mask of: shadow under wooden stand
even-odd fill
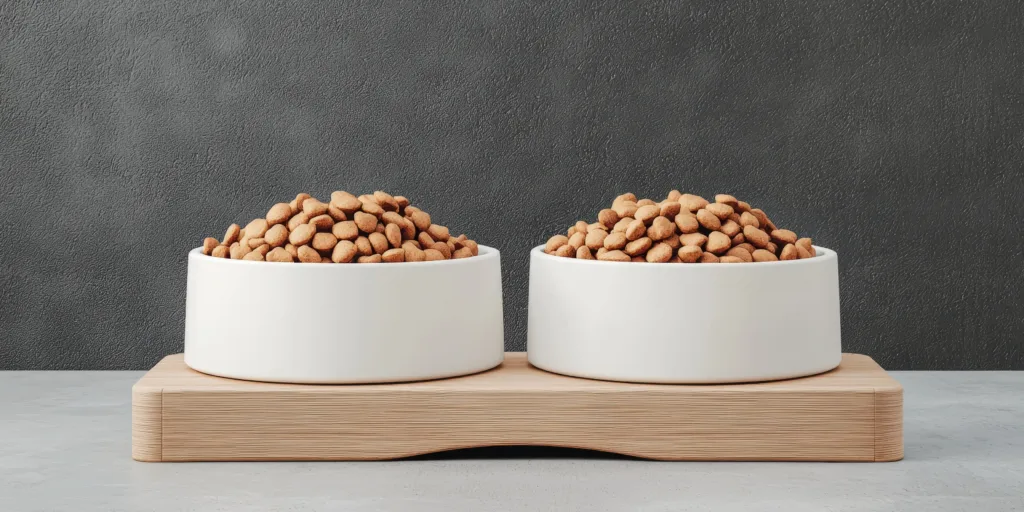
[[[528,365],[525,353],[507,353],[504,364],[492,370],[464,377],[413,383],[360,385],[299,385],[250,382],[209,376],[187,368],[180,353],[166,357],[133,386],[132,457],[142,461],[373,460],[384,460],[470,447],[527,445],[583,448],[659,460],[776,461],[893,461],[903,458],[903,388],[866,355],[844,354],[840,367],[820,375],[784,381],[729,385],[662,385],[622,383],[573,378],[545,372]]]

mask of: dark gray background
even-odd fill
[[[673,188],[709,195],[725,190],[764,208],[774,220],[840,253],[844,349],[870,354],[890,369],[1024,369],[1021,199],[1024,195],[1024,15],[1018,2],[718,2],[528,2],[524,0],[398,3],[307,1],[295,4],[103,0],[0,3],[0,369],[142,369],[182,347],[186,251],[232,222],[244,222],[302,190],[324,197],[337,187],[360,193],[381,189],[409,196],[438,221],[503,251],[507,348],[525,347],[527,249],[581,218],[592,218],[621,191],[660,198]],[[669,321],[644,317],[643,297],[622,297],[624,322]]]

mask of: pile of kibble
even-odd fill
[[[430,215],[410,204],[407,198],[379,191],[358,197],[345,191],[335,191],[327,204],[305,193],[299,194],[289,203],[278,203],[271,207],[265,217],[252,220],[243,228],[233,223],[220,241],[211,237],[204,240],[202,252],[209,256],[254,261],[318,263],[391,263],[429,261],[464,258],[478,255],[478,244],[464,235],[451,236],[447,227],[432,223]]]
[[[545,253],[563,257],[621,262],[675,263],[730,263],[763,262],[809,258],[816,254],[810,238],[799,238],[793,231],[778,228],[763,211],[728,194],[717,194],[714,204],[699,196],[673,190],[666,199],[656,202],[650,199],[637,199],[633,193],[622,194],[615,199],[611,208],[599,211],[597,222],[578,221],[565,235],[554,235],[545,244]]]

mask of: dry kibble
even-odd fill
[[[709,252],[705,252],[701,254],[699,261],[701,263],[719,263],[721,258]]]
[[[335,223],[344,221],[348,219],[348,217],[346,213],[335,206],[331,204],[328,204],[328,214]]]
[[[302,210],[311,219],[320,215],[326,214],[328,209],[327,204],[321,202],[312,197],[303,202]]]
[[[727,194],[717,194],[715,197],[715,202],[725,204],[735,209],[738,205],[738,200],[734,196]]]
[[[778,261],[778,257],[770,251],[763,249],[758,249],[753,252],[752,257],[755,262],[759,262]]]
[[[694,263],[698,261],[704,253],[698,246],[683,246],[678,250],[677,254],[682,263]]]
[[[674,251],[668,244],[661,243],[656,244],[647,251],[645,258],[647,262],[654,263],[663,263],[667,262],[672,258]]]
[[[742,226],[734,221],[732,220],[728,220],[721,224],[720,231],[731,239],[742,231]]]
[[[720,229],[721,225],[721,220],[714,214],[706,209],[701,209],[696,212],[696,217],[699,224],[706,229],[713,231]]]
[[[303,202],[311,197],[308,193],[299,193],[289,204],[291,210],[293,215],[301,211]]]
[[[770,242],[764,249],[774,254],[778,254],[778,248],[777,244]]]
[[[674,234],[675,234],[676,225],[666,217],[659,216],[654,219],[650,227],[647,231],[647,235],[654,241],[657,242],[665,239]]]
[[[682,209],[691,212],[695,212],[705,207],[709,204],[707,200],[699,196],[691,194],[681,194],[677,201],[681,204]]]
[[[382,256],[379,254],[374,254],[369,256],[362,256],[357,259],[357,263],[382,263]]]
[[[767,233],[760,229],[750,225],[744,226],[743,232],[746,242],[750,243],[758,248],[765,248],[770,241],[770,237]]]
[[[430,248],[436,250],[443,254],[445,259],[451,259],[452,255],[452,250],[450,246],[444,242],[435,242]]]
[[[289,220],[293,213],[289,203],[278,203],[272,206],[266,215],[266,220],[269,226],[272,226],[284,223]]]
[[[411,247],[422,250],[422,248],[419,243],[418,241],[412,240],[407,240],[402,242],[402,248]]]
[[[412,240],[416,238],[417,229],[411,220],[403,218],[401,222],[398,225],[402,234],[402,238],[406,240]]]
[[[629,201],[623,201],[623,202],[613,206],[612,208],[615,212],[620,218],[629,217],[633,217],[639,208],[635,202]]]
[[[265,261],[264,255],[256,251],[252,251],[243,256],[241,260],[250,261]]]
[[[336,191],[331,194],[330,204],[334,206],[349,216],[361,209],[362,203],[353,195],[347,192],[341,191]]]
[[[358,251],[354,243],[348,240],[342,240],[337,243],[332,252],[331,259],[334,263],[350,263],[356,258]]]
[[[332,251],[339,240],[331,233],[316,233],[313,238],[311,243],[312,247],[318,251],[323,252]]]
[[[659,216],[660,209],[657,205],[651,204],[649,205],[644,205],[639,207],[635,213],[634,218],[639,221],[642,221],[646,225],[650,225],[655,218]]]
[[[674,217],[675,223],[681,233],[684,234],[696,233],[699,229],[700,225],[695,215],[688,212],[682,212]]]
[[[727,204],[718,203],[715,203],[707,205],[707,206],[703,209],[715,215],[721,221],[728,219],[734,212],[733,208]]]
[[[268,244],[264,244],[260,246],[252,250],[254,251],[251,252],[257,252],[264,256],[268,254],[271,249],[271,248]]]
[[[360,232],[368,234],[375,232],[378,222],[377,216],[361,211],[353,213],[353,219]]]
[[[219,258],[229,258],[229,247],[222,245],[218,245],[211,250],[211,256]]]
[[[732,238],[732,244],[735,246],[746,242],[744,235],[743,236],[742,231]]]
[[[760,228],[760,223],[758,219],[753,214],[749,212],[744,212],[740,215],[740,219],[739,223],[743,226],[752,226],[756,228]]]
[[[545,246],[545,252],[550,254],[555,252],[558,248],[568,243],[568,238],[564,235],[556,235],[551,237],[548,241]]]
[[[381,257],[383,262],[388,263],[397,263],[405,261],[405,251],[400,248],[394,248],[388,250],[383,253]],[[395,203],[395,207],[397,210],[397,203]]]
[[[297,248],[298,260],[303,263],[320,263],[322,259],[321,255],[313,248],[307,245],[302,245]]]
[[[220,245],[219,241],[217,239],[210,237],[206,237],[208,238],[204,239],[202,253],[205,255],[209,255],[212,253],[213,249]]]
[[[722,256],[722,258],[727,257],[736,257],[746,262],[753,262],[752,254],[744,249],[739,247],[734,247],[726,252],[725,256]]]
[[[247,244],[242,244],[237,242],[230,247],[229,252],[231,259],[241,259],[247,254],[251,251]]]
[[[638,207],[641,207],[651,205],[657,205],[654,201],[650,199],[644,198],[645,199],[640,199],[636,201]]]
[[[616,224],[619,220],[618,214],[612,209],[604,209],[599,212],[598,217],[598,221],[608,229],[612,229]]]
[[[601,256],[610,251],[606,248],[604,247],[600,247],[594,254],[596,259],[600,259]]]
[[[479,255],[479,246],[476,241],[467,239],[463,243],[464,247],[469,248],[471,251],[473,256]]]
[[[424,249],[425,261],[432,261],[445,260],[446,258],[444,254],[436,249],[429,248],[425,250]]]
[[[630,256],[638,256],[647,252],[652,247],[652,240],[648,237],[643,237],[625,244],[624,252]]]
[[[623,202],[631,202],[636,203],[637,199],[636,195],[632,193],[625,193],[616,197],[613,201],[613,206],[619,204]]]
[[[727,220],[730,220],[738,224],[742,227],[742,218],[741,214],[735,212],[731,214],[730,214]]]
[[[600,222],[596,222],[588,225],[587,233],[588,235],[591,231],[598,230],[605,231],[607,232],[609,228]]]
[[[618,250],[624,248],[629,241],[624,233],[611,233],[603,241],[603,247],[609,251]]]
[[[792,231],[784,229],[778,229],[772,231],[770,234],[772,241],[779,245],[792,244],[796,244],[798,239],[797,235]]]
[[[620,219],[613,227],[611,231],[614,233],[616,232],[620,232],[624,233],[629,225],[635,220],[631,217],[626,217]]]
[[[667,200],[670,201],[678,201],[681,195],[682,195],[680,191],[674,189],[668,193]]]
[[[636,219],[627,226],[625,233],[626,238],[631,241],[636,240],[642,237],[646,234],[646,227],[642,219]]]
[[[293,262],[294,260],[293,256],[286,250],[282,247],[278,247],[273,249],[265,256],[265,260],[271,262]]]
[[[309,243],[313,238],[316,233],[316,229],[315,226],[308,224],[303,224],[296,227],[289,235],[288,242],[296,246],[303,246]]]
[[[403,241],[402,231],[397,224],[392,223],[386,225],[384,234],[391,246],[395,248],[401,247],[402,239]]]
[[[811,238],[802,238],[797,240],[795,244],[798,248],[802,248],[811,256],[815,256],[816,252],[813,246]]]
[[[252,221],[244,228],[246,236],[252,238],[261,238],[265,234],[269,227],[268,222],[264,219],[260,218]]]
[[[645,261],[644,257],[640,256],[635,256],[631,258],[630,261],[635,262],[645,262]]]
[[[795,245],[797,251],[797,255],[799,259],[804,259],[812,257],[811,253],[804,248],[803,246],[799,245]]]
[[[369,242],[373,248],[375,253],[382,254],[389,249],[389,243],[387,239],[383,234],[374,232],[368,235]]]
[[[631,260],[631,257],[625,253],[619,250],[611,250],[613,251],[608,251],[602,254],[598,254],[597,259],[603,261],[627,262]]]
[[[412,222],[407,219],[401,215],[396,212],[391,211],[387,211],[383,213],[380,219],[385,223],[400,225],[406,222]]]
[[[282,224],[276,224],[268,230],[263,239],[273,248],[280,248],[287,243],[289,235],[288,229]]]
[[[221,243],[223,245],[229,246],[236,242],[240,240],[241,230],[238,224],[233,223],[227,229]]]
[[[309,223],[315,226],[317,230],[323,232],[330,231],[333,227],[334,223],[334,219],[329,215],[325,214],[314,217],[310,219]]]
[[[688,246],[703,247],[708,240],[707,236],[701,233],[692,233],[690,234],[680,235],[680,243],[684,246]]]
[[[384,213],[384,209],[377,203],[372,196],[360,196],[361,208],[362,212],[379,217]]]
[[[357,249],[358,253],[362,256],[368,256],[374,254],[374,250],[367,237],[363,236],[358,236],[354,243]]]
[[[309,223],[309,216],[302,212],[298,212],[287,222],[287,227],[289,231],[294,230],[297,226]]]
[[[666,218],[671,219],[680,213],[681,209],[681,205],[675,201],[665,201],[659,204],[660,210],[659,215]]]
[[[767,226],[769,221],[765,213],[761,209],[753,208],[748,211],[759,221],[759,227],[763,226]]]
[[[374,191],[373,196],[377,203],[386,211],[398,211],[399,207],[398,203],[393,196],[382,191]]]
[[[584,246],[586,238],[586,235],[582,232],[578,231],[569,238],[567,245],[572,248],[574,252],[580,247]]]
[[[719,258],[719,263],[744,263],[747,261],[738,257],[730,256],[723,256]]]
[[[734,247],[742,249],[752,254],[756,249],[755,248],[752,244],[744,242],[734,246]]]
[[[678,235],[674,234],[662,240],[662,243],[665,243],[671,247],[675,250],[682,246]]]
[[[435,242],[431,236],[425,232],[420,232],[417,236],[416,240],[420,243],[421,247],[431,247]]]
[[[593,260],[594,257],[591,251],[590,247],[585,245],[577,249],[576,254],[576,259],[582,259]]]
[[[585,235],[588,231],[588,224],[584,221],[581,220],[576,222],[575,226],[576,233],[580,233]]]
[[[405,262],[416,262],[425,261],[426,257],[425,252],[418,247],[411,245],[403,245],[403,249],[405,253]]]
[[[246,243],[250,249],[254,249],[268,242],[263,238],[255,238],[253,239],[248,239]]]
[[[560,257],[573,257],[575,254],[575,249],[571,246],[566,244],[559,247],[555,250],[553,254]]]
[[[783,248],[780,254],[779,259],[783,261],[791,260],[795,260],[799,258],[796,246],[793,244],[786,244]]]
[[[450,237],[449,230],[447,227],[435,224],[431,224],[426,231],[434,240],[439,241],[445,241]]]
[[[728,250],[731,246],[731,239],[726,235],[717,231],[712,231],[708,236],[708,240],[705,249],[709,252],[719,255]]]
[[[351,241],[356,239],[359,235],[359,230],[354,221],[344,221],[335,224],[332,229],[332,232],[338,240],[347,240]]]
[[[428,229],[431,224],[431,219],[430,215],[424,212],[420,211],[414,211],[409,217],[415,228],[421,231]]]
[[[584,244],[591,250],[596,250],[604,245],[605,240],[608,235],[607,231],[599,230],[591,230],[586,234]]]
[[[291,244],[286,244],[284,247],[285,249],[292,257],[297,259],[297,247]]]
[[[407,207],[410,203],[409,199],[403,196],[394,196],[394,198],[400,209],[403,209]]]

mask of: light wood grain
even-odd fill
[[[808,378],[766,383],[709,386],[632,384],[572,378],[544,372],[528,365],[524,353],[508,353],[504,364],[493,370],[465,377],[417,383],[334,386],[273,384],[231,380],[201,374],[185,367],[180,354],[166,357],[133,388],[133,458],[148,461],[252,460],[381,460],[467,447],[506,445],[539,445],[585,448],[661,460],[772,460],[877,461],[902,459],[902,388],[867,356],[847,354],[837,370]]]

